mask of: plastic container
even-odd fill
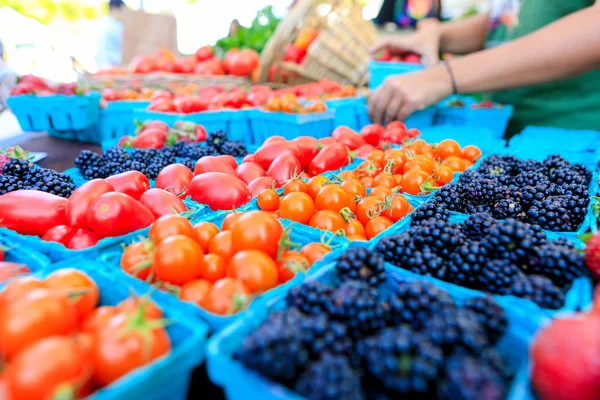
[[[19,246],[24,246],[35,250],[50,258],[54,263],[62,260],[78,258],[93,259],[97,258],[101,252],[113,250],[116,248],[122,248],[122,245],[127,245],[137,240],[140,236],[147,237],[150,226],[122,236],[102,238],[95,246],[86,249],[76,250],[68,249],[60,243],[44,241],[40,237],[31,235],[23,235],[6,228],[0,228],[0,242],[7,240]],[[210,211],[206,206],[190,200],[183,200],[191,211],[192,210],[191,218],[196,220]]]
[[[425,69],[421,64],[401,62],[392,62],[370,61],[368,67],[370,75],[369,88],[371,90],[375,89],[383,83],[388,76],[415,72]]]
[[[514,109],[512,105],[496,105],[492,108],[472,108],[472,106],[479,103],[474,99],[467,96],[458,96],[447,100],[439,104],[436,119],[436,124],[446,125],[465,126],[490,129],[495,139],[502,139],[509,121],[513,114]],[[449,105],[455,99],[459,99],[464,103],[464,107],[453,107]]]
[[[112,142],[116,143],[122,136],[134,134],[135,128],[133,115],[134,110],[144,108],[149,105],[149,101],[114,101],[108,103],[108,106],[100,111],[100,117],[97,126],[98,135],[97,139],[97,143]]]
[[[451,125],[438,125],[422,129],[420,138],[424,140],[428,143],[438,143],[445,139],[452,139],[458,142],[461,147],[468,145],[474,145],[480,148],[484,156],[504,151],[506,145],[506,141],[500,137],[498,137],[489,129],[480,127],[464,126],[459,127]]]
[[[294,114],[279,112],[272,112],[260,110],[252,110],[250,116],[250,124],[255,144],[261,144],[270,137],[278,135],[290,140],[302,136],[311,136],[317,138],[324,138],[330,136],[334,128],[335,110],[328,110],[319,113],[303,114]]]
[[[133,119],[141,121],[162,121],[172,127],[176,122],[181,121],[192,122],[203,125],[209,133],[219,130],[227,132],[229,122],[232,113],[228,111],[207,111],[196,113],[187,114],[169,113],[151,111],[143,109],[136,109],[133,114]]]
[[[166,398],[173,399],[186,399],[189,385],[194,368],[203,362],[205,341],[207,336],[208,328],[203,322],[185,314],[185,310],[164,300],[164,296],[157,291],[153,291],[150,285],[131,279],[123,273],[105,273],[106,268],[92,260],[75,259],[59,263],[39,270],[33,275],[43,278],[53,271],[64,268],[74,268],[85,272],[97,283],[100,294],[100,305],[116,305],[133,293],[140,295],[152,292],[150,296],[164,312],[165,318],[174,322],[166,327],[172,346],[172,350],[169,354],[144,367],[135,370],[108,386],[98,390],[86,399],[100,400],[119,399],[144,399],[161,400]]]
[[[326,108],[335,110],[334,127],[342,126],[346,126],[354,130],[359,130],[359,124],[356,112],[356,105],[360,103],[364,103],[364,96],[357,97],[334,99],[325,101]]]
[[[8,105],[12,110],[24,131],[48,131],[51,136],[73,139],[77,137],[73,131],[79,131],[90,127],[98,121],[100,94],[94,92],[84,96],[75,95],[71,96],[61,95],[46,96],[40,97],[33,95],[27,95],[15,96],[8,98]]]
[[[436,114],[436,105],[420,111],[418,111],[409,116],[404,122],[408,128],[415,128],[421,130],[433,126]],[[373,123],[370,119],[368,113],[368,107],[365,101],[357,102],[356,108],[356,112],[358,123],[358,128],[359,130],[368,125]]]
[[[228,399],[234,400],[252,398],[264,400],[301,399],[303,398],[287,388],[264,377],[257,372],[246,368],[239,361],[235,360],[233,356],[240,346],[243,339],[260,325],[271,311],[285,308],[285,297],[288,290],[280,290],[279,295],[271,300],[267,305],[267,309],[252,314],[238,321],[211,338],[207,346],[207,368],[209,376],[214,383],[224,388]],[[517,310],[504,308],[509,322],[509,330],[499,343],[498,348],[511,370],[516,371],[525,360],[529,341],[539,326],[545,322],[544,317],[534,316],[529,316]],[[411,277],[404,276],[401,272],[388,269],[388,281],[381,290],[385,292],[393,292],[395,286],[401,281],[415,280]],[[317,280],[324,283],[331,283],[337,281],[334,265],[330,264],[306,280]],[[458,304],[473,296],[463,296],[449,293]]]

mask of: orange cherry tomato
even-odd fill
[[[375,197],[380,199],[384,199],[389,196],[391,196],[393,192],[392,191],[391,189],[383,186],[377,186],[371,190],[370,196]]]
[[[92,278],[84,272],[71,268],[64,268],[53,272],[45,278],[45,282],[48,288],[60,291],[67,295],[74,291],[86,292],[71,300],[76,310],[79,321],[83,320],[95,307],[98,303],[100,294],[98,287]]]
[[[193,227],[196,234],[196,240],[200,245],[203,249],[204,252],[208,252],[209,247],[210,243],[215,236],[220,232],[219,228],[214,224],[210,222],[200,222]]]
[[[379,162],[371,160],[363,161],[359,166],[356,171],[357,176],[359,179],[365,177],[373,177],[380,173],[383,169],[383,164]]]
[[[284,283],[294,278],[297,273],[303,273],[307,271],[310,266],[306,256],[299,252],[291,251],[286,251],[281,254],[279,261],[277,261],[278,269],[279,282]]]
[[[381,186],[389,188],[394,188],[396,185],[396,181],[393,175],[387,172],[382,172],[376,176],[373,181],[373,185],[376,186]]]
[[[201,271],[200,277],[205,280],[213,283],[220,279],[224,278],[226,275],[227,264],[223,257],[217,254],[208,253],[210,254],[205,254],[203,258],[204,262]]]
[[[385,154],[383,150],[375,150],[371,152],[367,157],[368,160],[379,161],[383,161],[385,156]]]
[[[367,241],[366,237],[361,235],[351,235],[346,238],[350,241]]]
[[[327,182],[327,178],[323,176],[315,176],[308,181],[307,188],[307,193],[311,198],[315,199],[316,195],[325,184]]]
[[[357,219],[350,219],[347,223],[345,227],[345,232],[347,237],[349,237],[355,235],[361,236],[365,236],[365,230],[363,224]]]
[[[412,170],[405,173],[403,177],[402,184],[402,191],[414,195],[419,195],[422,191],[421,186],[429,179],[430,175],[422,170]]]
[[[415,153],[416,154],[421,154],[431,149],[431,147],[425,140],[421,139],[416,139],[412,144],[408,146],[409,150]]]
[[[275,190],[271,189],[263,189],[257,197],[257,204],[260,209],[264,211],[276,211],[279,207],[280,200],[278,194]]]
[[[440,165],[437,169],[434,175],[435,182],[440,186],[442,186],[452,181],[452,180],[454,176],[454,172],[451,168],[446,165]]]
[[[209,248],[209,253],[218,255],[223,258],[224,262],[228,262],[233,255],[232,233],[230,229],[219,233],[214,237],[210,243]]]
[[[233,211],[233,212],[230,213],[226,215],[222,223],[222,227],[221,229],[222,231],[226,231],[231,230],[237,221],[243,214],[243,213]]]
[[[401,174],[395,174],[394,177],[396,184],[396,186],[401,186],[402,181],[403,177],[403,175]]]
[[[367,196],[360,201],[357,205],[356,211],[355,213],[358,220],[364,225],[370,220],[380,211],[383,205],[383,199],[372,196]]]
[[[481,158],[482,154],[481,150],[476,146],[472,145],[467,145],[462,149],[461,156],[464,159],[471,161],[472,163],[476,162]]]
[[[310,220],[309,224],[311,227],[336,233],[344,230],[346,224],[344,220],[340,214],[331,210],[321,210],[316,212]]]
[[[214,283],[211,289],[205,298],[202,306],[208,311],[220,315],[232,314],[244,308],[249,300],[250,290],[239,280],[226,277]]]
[[[371,177],[364,177],[360,179],[360,181],[363,185],[365,188],[369,188],[373,187],[373,178]]]
[[[393,222],[383,216],[379,216],[374,218],[367,222],[365,226],[366,238],[370,240],[371,239],[391,226]]]
[[[461,149],[459,144],[455,141],[451,139],[445,139],[438,144],[435,150],[436,154],[439,159],[444,160],[451,156],[461,156]]]
[[[421,163],[421,170],[422,168],[425,172],[432,173],[435,169],[436,165],[433,159],[433,158],[428,157],[423,155],[417,155],[414,159]]]
[[[293,192],[302,192],[306,193],[308,190],[308,185],[303,180],[299,179],[292,179],[290,180],[284,184],[283,188],[284,192],[284,195],[286,195]]]
[[[275,261],[267,254],[259,250],[242,250],[234,255],[229,262],[227,268],[227,276],[231,278],[239,280],[253,293],[262,292],[277,286],[278,282],[278,270]]]
[[[401,173],[405,167],[405,163],[407,162],[407,158],[406,154],[404,150],[396,149],[390,149],[386,155],[385,160],[387,164],[385,165],[390,165],[391,172],[396,173]]]
[[[315,262],[319,261],[324,258],[327,254],[331,252],[331,248],[326,245],[322,243],[313,242],[307,244],[301,249],[301,253],[305,256],[309,263],[309,266],[312,266]]]
[[[366,196],[366,189],[362,183],[357,179],[349,179],[343,181],[340,185],[342,189],[344,189],[349,196],[353,198],[357,196],[362,197]]]
[[[387,218],[393,222],[396,222],[405,217],[413,208],[405,197],[399,194],[396,194],[386,198],[386,208],[381,215]]]
[[[292,220],[303,224],[307,224],[313,216],[315,212],[315,205],[312,198],[307,193],[301,192],[292,192],[287,195],[281,200],[280,209],[280,217]]]
[[[350,206],[350,197],[343,188],[336,184],[327,184],[319,191],[315,199],[315,206],[317,210],[331,210],[335,212],[338,212],[345,207]]]
[[[450,168],[455,172],[461,172],[465,171],[468,167],[467,161],[463,159],[456,156],[449,156],[444,160],[442,161],[442,165],[448,166]]]
[[[182,300],[191,302],[199,306],[201,306],[206,298],[212,287],[212,283],[207,280],[200,279],[196,279],[188,282],[181,286],[181,289],[179,293],[179,298]]]
[[[172,236],[179,235],[186,236],[195,240],[197,237],[193,227],[187,218],[174,214],[172,215],[166,215],[159,218],[153,223],[149,231],[149,238],[153,240],[155,244],[159,244],[166,239]]]
[[[341,181],[345,181],[351,179],[357,179],[357,175],[356,174],[354,171],[343,171],[338,174],[338,177]]]

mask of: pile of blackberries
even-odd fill
[[[538,225],[545,230],[575,232],[585,219],[590,198],[588,189],[593,173],[582,164],[571,164],[559,155],[551,155],[542,162],[534,160],[521,160],[513,156],[504,156],[492,155],[484,160],[476,170],[469,170],[462,174],[457,184],[447,185],[440,189],[432,199],[432,203],[444,205],[446,210],[472,214],[482,212],[490,213],[495,219],[512,218]]]
[[[0,195],[17,190],[37,190],[68,198],[76,188],[70,176],[52,170],[43,168],[34,168],[35,165],[26,160],[12,159],[2,167],[0,178]]]
[[[336,263],[337,278],[329,285],[313,280],[291,289],[286,297],[287,309],[271,313],[257,329],[244,338],[235,357],[246,366],[310,399],[390,399],[394,398],[471,399],[501,400],[507,395],[507,383],[511,376],[502,358],[495,348],[498,341],[507,332],[508,322],[502,308],[489,296],[469,299],[460,307],[447,292],[428,282],[416,281],[396,281],[387,277],[385,270],[380,268],[384,260],[373,251],[361,249],[349,249]]]
[[[382,239],[376,246],[376,251],[389,262],[399,267],[419,274],[432,276],[465,287],[502,295],[512,295],[528,299],[544,308],[557,309],[563,306],[565,293],[570,287],[574,280],[586,274],[584,258],[571,242],[563,239],[550,242],[540,227],[510,218],[503,221],[496,221],[489,213],[477,213],[472,215],[463,224],[455,224],[446,219],[421,219],[414,221],[410,229],[404,233]],[[443,211],[437,211],[435,215],[442,215]]]

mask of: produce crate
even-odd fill
[[[347,98],[334,99],[325,101],[327,108],[335,110],[334,127],[342,126],[346,126],[354,130],[359,130],[359,124],[356,109],[357,104],[364,103],[364,97],[353,97]]]
[[[252,133],[250,117],[252,114],[252,109],[248,109],[242,110],[229,111],[230,117],[229,123],[226,131],[229,140],[236,140],[241,141],[247,145],[262,144],[262,143],[254,143],[254,137]]]
[[[414,113],[407,118],[404,122],[408,128],[415,128],[420,130],[426,128],[433,127],[436,113],[436,105]],[[356,104],[356,111],[358,122],[358,129],[361,129],[365,126],[373,123],[370,119],[368,113],[368,107],[365,100]]]
[[[473,109],[471,106],[478,103],[475,99],[465,96],[460,96],[449,99],[439,104],[436,119],[436,124],[487,128],[493,133],[493,137],[497,139],[502,139],[509,121],[513,114],[514,109],[512,105],[494,105],[494,108],[479,108]],[[453,107],[448,105],[453,101],[459,99],[464,103],[464,107]]]
[[[97,258],[101,253],[118,248],[122,248],[122,245],[127,245],[135,241],[141,236],[147,237],[150,226],[122,236],[102,238],[95,246],[86,249],[76,250],[68,249],[60,243],[44,241],[38,236],[20,234],[15,231],[5,228],[0,228],[0,243],[6,240],[19,247],[31,248],[50,258],[54,262],[62,261],[67,259],[82,258],[91,260]],[[210,211],[207,206],[189,200],[184,200],[185,204],[192,210],[191,218],[198,218]]]
[[[267,139],[272,136],[278,135],[290,140],[302,136],[310,136],[318,138],[324,138],[330,136],[334,128],[335,110],[328,110],[319,113],[305,114],[294,114],[279,112],[272,112],[260,110],[253,110],[250,117],[250,123],[253,134],[255,144],[261,144]]]
[[[231,118],[231,112],[227,111],[207,111],[188,114],[168,113],[151,111],[143,109],[136,109],[133,114],[133,119],[141,121],[162,121],[172,127],[176,122],[181,121],[192,122],[203,125],[209,133],[219,130],[227,132]]]
[[[100,294],[99,305],[116,305],[133,293],[141,295],[151,292],[151,298],[163,310],[165,318],[173,322],[166,327],[172,346],[170,354],[130,373],[106,387],[100,389],[87,398],[95,400],[124,399],[146,399],[161,400],[166,398],[173,399],[186,399],[193,369],[204,361],[204,344],[207,336],[208,328],[203,322],[186,314],[185,309],[165,300],[162,294],[143,282],[132,279],[119,271],[106,272],[104,266],[90,259],[73,259],[41,268],[35,268],[34,276],[44,278],[53,271],[65,268],[74,268],[85,272],[97,283]]]
[[[451,139],[456,141],[462,147],[469,145],[474,145],[480,148],[482,154],[487,155],[505,151],[506,145],[506,141],[500,137],[496,137],[492,131],[486,128],[469,126],[459,127],[452,125],[437,125],[427,128],[421,129],[421,134],[420,138],[429,143],[438,143],[445,139]]]
[[[589,163],[596,163],[600,155],[599,151],[600,135],[600,131],[584,130],[573,130],[545,127],[538,127],[530,126],[525,129],[519,134],[511,138],[508,144],[508,150],[515,152],[533,151],[548,154],[558,153],[562,154],[566,153],[575,155],[582,159],[588,160]]]
[[[370,75],[369,84],[369,89],[374,90],[382,84],[388,76],[404,74],[416,72],[424,69],[423,65],[414,63],[396,62],[370,61],[368,66]]]
[[[246,368],[242,363],[234,359],[234,354],[239,348],[243,339],[260,325],[271,311],[285,309],[285,296],[290,288],[284,288],[266,305],[266,309],[255,312],[238,321],[212,337],[207,346],[207,368],[209,376],[214,383],[224,388],[228,399],[232,400],[252,398],[259,398],[263,400],[302,399],[302,397],[282,385],[272,382],[257,372]],[[538,316],[530,316],[516,309],[504,308],[509,322],[509,330],[498,346],[500,353],[505,359],[510,369],[516,371],[525,360],[527,354],[529,341],[539,326],[545,322],[545,318]],[[393,292],[394,288],[399,282],[416,280],[412,277],[406,276],[399,271],[387,269],[388,279],[382,290],[388,292]],[[316,274],[306,280],[317,280],[324,283],[334,282],[337,278],[334,265],[330,264],[322,269]],[[467,295],[450,293],[453,299],[459,304],[476,295],[471,293]]]
[[[100,117],[97,126],[98,134],[97,143],[102,143],[108,141],[112,141],[117,142],[122,136],[134,134],[135,128],[133,115],[135,109],[143,109],[149,105],[149,101],[115,101],[108,103],[108,106],[100,111]]]
[[[4,247],[5,257],[5,261],[14,263],[27,265],[33,271],[38,270],[51,264],[51,261],[48,257],[41,253],[25,246],[19,246],[7,238],[0,235],[0,247]]]

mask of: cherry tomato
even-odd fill
[[[360,181],[366,189],[367,188],[372,188],[373,186],[373,178],[371,177],[364,177],[360,179]]]
[[[340,214],[331,210],[321,210],[316,212],[310,220],[309,225],[312,227],[336,233],[344,230],[346,224],[344,220],[340,215]]]
[[[280,201],[278,193],[272,189],[265,189],[258,195],[257,200],[257,204],[260,209],[264,211],[278,211]]]
[[[99,329],[103,328],[107,324],[108,320],[121,311],[117,307],[109,306],[101,306],[89,312],[86,316],[80,323],[80,331],[82,332],[95,333]]]
[[[353,236],[354,235],[365,236],[365,230],[363,225],[359,220],[355,219],[350,219],[347,223],[345,227],[345,232],[347,237]]]
[[[242,250],[235,254],[229,262],[227,268],[227,276],[241,281],[252,293],[262,292],[277,286],[278,282],[278,272],[276,264],[270,256],[263,252],[258,250]]]
[[[221,232],[216,235],[210,243],[209,248],[209,253],[219,255],[227,263],[234,254],[232,240],[232,233],[229,229]]]
[[[442,161],[442,165],[448,166],[451,169],[455,172],[462,172],[466,170],[471,164],[467,162],[467,160],[454,156],[450,156],[448,157]]]
[[[79,294],[71,300],[76,310],[79,320],[82,320],[85,316],[91,312],[98,303],[99,299],[99,289],[95,282],[84,272],[70,268],[64,268],[53,272],[45,278],[45,282],[48,288],[61,291],[67,296],[74,291],[81,291],[86,293]]]
[[[214,282],[225,277],[227,269],[227,264],[223,257],[217,254],[204,254],[204,261],[202,270],[201,275],[202,278],[210,282]]]
[[[311,198],[315,199],[315,198],[320,190],[325,184],[327,182],[327,178],[323,176],[315,176],[308,181],[307,188],[307,192]]]
[[[358,220],[364,225],[370,220],[378,214],[383,208],[382,199],[372,196],[367,196],[360,201],[357,205],[356,211],[355,213]]]
[[[361,235],[351,235],[346,238],[350,241],[367,241],[366,237]]]
[[[154,252],[153,259],[154,270],[156,275],[159,280],[177,285],[181,285],[201,276],[203,265],[203,259],[204,253],[201,246],[191,237],[182,235],[175,235],[167,238],[158,244]]]
[[[334,184],[328,184],[320,189],[315,198],[315,206],[317,210],[330,210],[336,212],[338,212],[345,207],[350,206],[351,199],[344,189],[338,185]]]
[[[158,218],[149,230],[149,239],[153,240],[155,244],[159,244],[166,239],[172,236],[179,235],[183,235],[193,239],[197,238],[196,233],[189,220],[182,216],[171,214]]]
[[[249,301],[250,291],[241,281],[226,277],[215,282],[205,299],[202,306],[208,311],[220,315],[224,315],[236,313],[245,307]]]
[[[435,150],[436,155],[439,159],[443,160],[451,156],[456,156],[461,157],[461,149],[459,144],[455,141],[451,139],[445,139],[438,144]]]
[[[46,289],[47,287],[46,283],[35,277],[31,276],[22,276],[9,282],[0,293],[0,306],[19,299],[24,296],[29,292],[35,289]],[[15,267],[18,267],[18,264],[11,264]]]
[[[331,248],[326,245],[322,243],[313,242],[307,244],[301,249],[301,253],[305,256],[310,266],[312,266],[315,262],[319,261],[324,258],[327,254],[331,252]]]
[[[142,241],[133,243],[125,248],[120,261],[121,269],[127,273],[144,281],[148,279],[151,271],[152,256],[151,255],[151,247],[149,243]]]
[[[480,149],[476,146],[472,145],[466,145],[462,150],[460,156],[462,158],[470,161],[473,163],[477,162],[481,157],[482,153]]]
[[[405,197],[399,194],[393,194],[393,195],[385,199],[386,208],[381,215],[387,218],[393,222],[398,221],[406,216],[412,210],[412,206],[408,202]]]
[[[279,209],[281,218],[285,218],[304,224],[308,224],[315,212],[315,205],[312,198],[307,194],[303,192],[292,192],[285,196],[281,201],[280,207]]]
[[[299,179],[291,179],[285,183],[283,187],[284,191],[284,195],[286,195],[292,192],[305,192],[305,194],[308,190],[308,185],[303,180]]]
[[[377,186],[371,190],[370,196],[372,197],[376,197],[380,199],[384,199],[389,196],[393,193],[391,189],[383,186]]]
[[[232,237],[233,249],[235,253],[244,250],[258,250],[262,251],[271,257],[276,257],[278,250],[279,242],[283,233],[283,228],[280,222],[275,219],[269,214],[262,211],[251,211],[243,214],[237,221],[233,227],[232,232]]]
[[[379,161],[384,161],[385,154],[383,150],[375,150],[369,154],[367,158],[368,160]]]
[[[366,197],[366,189],[362,183],[357,179],[346,179],[339,185],[350,197],[352,199],[356,197]]]
[[[454,174],[453,170],[449,167],[445,165],[440,165],[436,170],[434,175],[434,179],[436,183],[440,186],[442,186],[452,181]]]
[[[384,231],[388,228],[393,224],[390,220],[382,216],[378,216],[368,221],[365,227],[366,238],[369,240],[376,236],[380,233]]]
[[[382,186],[390,189],[395,187],[396,183],[395,179],[393,175],[387,172],[380,172],[373,180],[373,185],[376,186]]]
[[[143,313],[146,319],[163,319],[163,312],[161,308],[152,301],[148,295],[143,296],[134,296],[126,298],[117,305],[117,309],[122,313],[129,314],[136,314],[140,308],[143,308]]]
[[[196,240],[200,245],[205,253],[208,252],[210,243],[215,236],[220,232],[219,228],[214,224],[210,222],[201,222],[193,226],[196,236]]]
[[[210,291],[212,287],[212,283],[206,280],[198,279],[187,282],[182,286],[178,297],[182,300],[191,302],[199,306],[201,306]]]
[[[422,191],[421,186],[429,179],[430,175],[424,171],[418,170],[410,170],[403,175],[402,186],[402,191],[414,195],[419,195]]]
[[[310,266],[306,256],[305,256],[299,252],[291,251],[286,251],[282,253],[280,258],[277,263],[278,267],[278,279],[280,283],[284,283],[294,278],[297,273],[305,273]]]
[[[225,216],[224,220],[223,220],[221,229],[222,231],[231,230],[237,221],[237,220],[244,214],[239,212],[233,211]]]

